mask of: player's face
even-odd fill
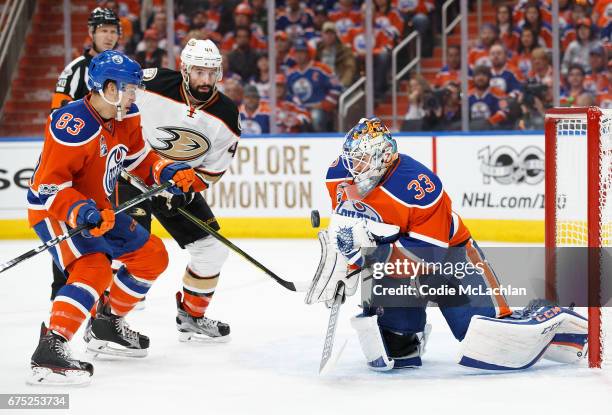
[[[128,84],[124,89],[122,93],[121,107],[124,113],[127,109],[131,107],[131,105],[135,103],[136,99],[136,90],[138,89],[137,85],[133,84]]]
[[[366,171],[370,168],[371,155],[365,154],[362,155],[362,156],[354,158],[353,161],[353,169],[354,173],[359,174],[360,174]]]
[[[97,51],[102,52],[108,50],[113,49],[117,42],[119,38],[119,34],[116,26],[112,25],[100,25],[95,31],[91,33],[94,44]]]
[[[218,73],[218,68],[207,68],[194,66],[191,70],[189,77],[189,86],[191,91],[195,91],[196,93],[205,94],[211,93],[217,81]]]

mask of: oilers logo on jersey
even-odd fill
[[[193,159],[197,159],[203,156],[210,150],[211,144],[209,138],[201,132],[193,129],[173,126],[162,126],[156,128],[170,135],[162,138],[157,136],[148,140],[154,149],[168,159],[179,161],[188,161]]]
[[[311,82],[306,77],[299,77],[293,85],[293,93],[299,98],[300,102],[306,102],[311,98],[313,90]]]
[[[382,218],[378,212],[366,203],[359,201],[341,201],[337,206],[334,212],[343,216],[360,219],[363,218],[371,220],[377,222],[382,222]]]
[[[105,172],[103,178],[104,189],[107,196],[110,196],[114,190],[119,176],[123,168],[123,162],[128,153],[128,148],[125,146],[120,144],[112,148],[108,154]]]

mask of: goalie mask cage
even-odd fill
[[[561,268],[561,261],[558,247],[589,247],[583,251],[585,272],[575,273],[570,278],[580,278],[587,285],[589,328],[588,358],[590,368],[612,363],[612,303],[601,304],[609,299],[609,295],[602,298],[601,292],[610,292],[612,263],[600,248],[612,247],[612,110],[603,110],[597,107],[582,108],[555,108],[547,111],[545,119],[545,213],[546,281],[547,299],[557,299],[557,278]]]

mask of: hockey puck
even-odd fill
[[[320,215],[318,211],[319,210],[312,210],[311,213],[310,218],[312,227],[314,228],[318,228],[320,225]]]

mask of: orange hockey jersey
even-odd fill
[[[46,125],[43,149],[31,180],[27,197],[29,225],[33,226],[48,217],[65,222],[71,209],[78,201],[92,199],[100,210],[112,207],[108,198],[114,190],[118,177],[123,169],[130,171],[144,179],[149,178],[152,164],[161,158],[155,152],[151,152],[142,137],[139,111],[135,104],[131,106],[121,123],[114,120],[103,120],[89,102],[90,94],[83,99],[74,101],[55,111],[49,116]]]
[[[348,201],[345,194],[337,187],[340,183],[352,181],[349,173],[337,158],[327,171],[326,183],[335,213],[350,217],[367,219],[400,226],[400,234],[399,245],[404,248],[417,247],[447,247],[461,245],[470,238],[470,233],[458,215],[452,211],[452,204],[450,198],[444,190],[440,179],[427,167],[406,155],[400,154],[398,159],[380,183],[362,201]]]

